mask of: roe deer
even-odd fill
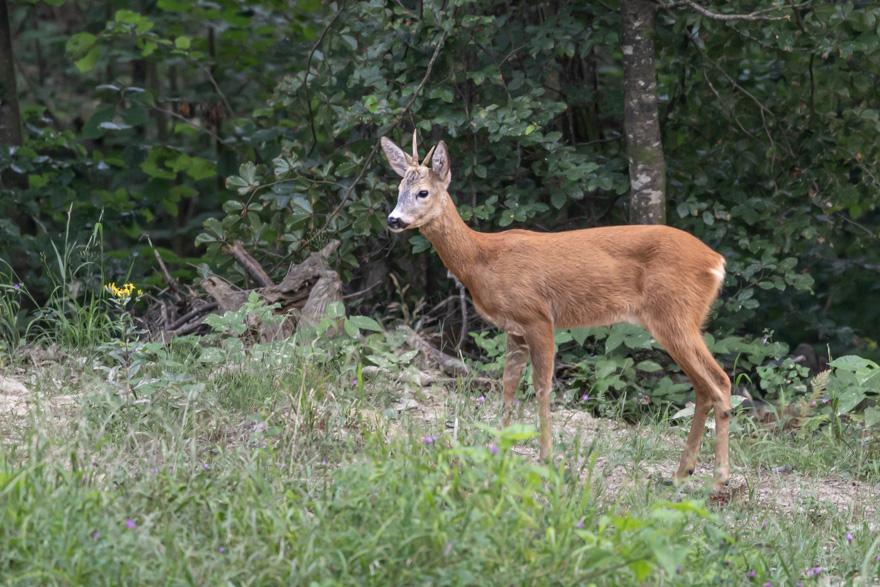
[[[715,473],[713,490],[721,492],[729,479],[728,434],[731,411],[729,378],[707,349],[700,329],[724,281],[725,259],[689,233],[663,225],[603,227],[545,234],[517,229],[493,234],[476,232],[465,225],[447,191],[451,178],[449,155],[443,140],[419,164],[415,132],[411,156],[386,137],[381,137],[381,145],[392,169],[402,177],[397,203],[386,223],[394,233],[416,227],[430,241],[445,265],[469,290],[478,313],[507,332],[507,354],[503,377],[504,423],[506,427],[528,353],[533,364],[533,380],[539,406],[540,458],[548,459],[552,451],[550,400],[554,361],[554,328],[589,327],[625,322],[644,326],[682,368],[695,389],[695,414],[675,478],[679,480],[693,474],[708,413],[714,408],[716,416]]]

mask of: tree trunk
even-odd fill
[[[22,142],[22,134],[14,64],[13,60],[12,43],[7,0],[0,0],[0,145],[9,146],[20,146]]]
[[[622,31],[622,43],[625,101],[624,112],[631,183],[630,220],[632,224],[666,224],[665,163],[660,134],[656,90],[657,81],[654,53],[654,32],[656,12],[656,5],[649,0],[620,0]]]

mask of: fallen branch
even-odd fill
[[[246,273],[252,277],[261,287],[270,287],[274,284],[271,279],[259,263],[245,250],[240,241],[236,241],[232,246],[226,247],[225,251],[244,269]]]
[[[218,307],[217,302],[208,302],[200,306],[191,310],[174,321],[166,330],[172,331],[176,330],[195,318],[206,315]]]
[[[470,371],[462,361],[446,354],[435,348],[411,328],[405,325],[397,328],[406,334],[406,341],[412,348],[420,351],[430,360],[439,363],[442,371],[448,375],[459,376],[469,375]]]

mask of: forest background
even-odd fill
[[[463,315],[454,304],[435,306],[457,291],[427,241],[420,234],[391,235],[384,221],[395,197],[396,179],[378,155],[378,136],[388,135],[405,145],[416,128],[423,146],[446,140],[454,161],[452,193],[466,222],[484,232],[516,227],[555,231],[641,220],[628,168],[641,163],[663,194],[657,217],[694,234],[728,258],[728,277],[709,331],[733,358],[753,341],[811,344],[821,357],[857,353],[876,360],[880,285],[878,131],[880,127],[880,9],[872,2],[622,2],[232,2],[5,2],[2,86],[2,186],[0,248],[8,284],[25,284],[31,296],[4,331],[6,346],[18,344],[36,308],[58,291],[52,271],[64,243],[87,243],[102,229],[101,271],[63,285],[70,300],[102,295],[105,281],[132,281],[153,294],[166,286],[151,249],[157,249],[175,278],[190,285],[214,273],[245,287],[248,276],[223,250],[239,240],[273,277],[334,238],[342,243],[332,263],[343,278],[348,305],[355,313],[442,330],[458,350],[477,356],[485,325],[469,307]],[[625,31],[652,41],[647,59],[626,68]],[[625,128],[653,122],[660,149],[627,144]]]

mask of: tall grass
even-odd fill
[[[0,342],[4,343],[9,351],[13,351],[25,341],[45,345],[56,344],[63,348],[73,348],[82,351],[93,349],[113,337],[116,322],[105,306],[103,286],[106,280],[104,268],[103,224],[100,218],[83,245],[70,236],[70,213],[62,243],[52,242],[54,256],[44,259],[44,271],[51,287],[44,300],[38,301],[29,284],[21,282],[8,263],[0,274]]]
[[[563,460],[548,467],[518,454],[517,446],[532,441],[529,427],[493,431],[487,405],[476,411],[470,389],[451,396],[449,409],[459,421],[454,431],[413,417],[367,417],[384,413],[389,392],[382,381],[356,386],[317,365],[257,366],[245,362],[218,368],[201,365],[187,344],[171,349],[144,374],[155,380],[155,391],[140,403],[126,401],[98,375],[66,365],[35,379],[36,395],[27,422],[2,421],[7,438],[0,449],[0,576],[7,584],[244,584],[341,585],[752,584],[794,585],[798,581],[844,582],[855,576],[878,576],[873,527],[880,519],[876,512],[840,509],[805,491],[804,507],[783,515],[761,509],[760,504],[735,502],[726,510],[711,510],[698,480],[681,492],[647,479],[643,467],[676,459],[677,447],[668,443],[667,421],[645,420],[640,434],[598,434],[587,442],[568,438]],[[741,433],[735,446],[739,467],[747,471],[790,460],[799,470],[858,474],[860,463],[839,439]],[[607,494],[605,477],[621,465],[633,472],[627,489]],[[73,405],[54,405],[52,395],[82,394]],[[711,460],[711,446],[700,457]]]

